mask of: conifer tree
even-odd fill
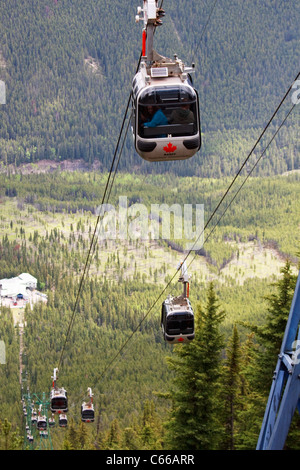
[[[63,443],[63,450],[86,450],[94,448],[90,441],[88,429],[85,424],[81,422],[77,425],[75,425],[74,421],[75,420],[71,419],[67,429]]]
[[[240,450],[251,450],[255,449],[258,435],[261,424],[261,416],[257,411],[261,409],[261,403],[263,402],[262,395],[252,386],[254,377],[256,373],[256,369],[258,353],[258,346],[256,342],[254,333],[251,333],[241,345],[241,353],[240,374],[241,386],[240,405],[237,409],[237,431],[235,437],[235,449]]]
[[[116,450],[120,449],[121,435],[121,431],[119,423],[117,419],[114,419],[111,424],[105,443],[105,449],[110,450]]]
[[[17,431],[13,431],[11,423],[5,418],[3,423],[0,420],[0,450],[20,450],[22,445],[22,439],[20,435],[19,435]]]
[[[80,422],[78,429],[78,439],[80,444],[80,448],[83,450],[87,450],[90,446],[91,448],[89,441],[89,436],[88,429],[86,424],[82,422]]]
[[[67,430],[63,444],[63,449],[66,450],[77,450],[79,449],[79,445],[77,432],[75,426],[74,420],[72,418],[68,424]]]
[[[123,432],[123,436],[122,447],[123,450],[137,450],[141,449],[142,445],[140,441],[140,439],[137,432],[136,431],[133,427],[126,427]]]
[[[263,393],[267,396],[269,391],[273,374],[282,342],[291,305],[296,283],[296,276],[292,273],[290,260],[287,260],[284,267],[281,269],[282,277],[274,284],[275,291],[266,297],[269,305],[267,310],[265,322],[261,325],[252,325],[244,323],[255,333],[256,338],[260,345],[260,352],[258,356],[258,362],[256,366],[256,384],[257,390]]]
[[[220,324],[224,317],[224,313],[219,307],[213,284],[211,283],[208,289],[207,305],[204,309],[198,306],[195,315],[195,338],[191,343],[181,345],[174,350],[174,356],[168,360],[169,366],[175,371],[174,387],[170,394],[173,404],[170,419],[167,424],[167,447],[182,450],[214,450],[219,447],[220,425],[219,419],[220,405],[218,398],[219,394],[219,380],[221,372],[221,352],[223,345],[223,338],[219,331]]]
[[[251,393],[249,397],[249,402],[252,406],[252,418],[248,412],[248,436],[252,434],[252,441],[253,449],[256,444],[265,409],[272,381],[273,374],[280,350],[295,288],[296,280],[296,276],[292,273],[290,260],[287,260],[284,267],[281,270],[282,276],[274,285],[275,291],[266,297],[269,303],[265,321],[263,325],[251,325],[245,322],[244,324],[252,329],[259,344],[259,348],[256,352],[256,359],[252,366]],[[247,409],[250,410],[250,404]]]
[[[140,434],[140,437],[142,441],[144,450],[149,449],[154,449],[158,450],[162,448],[161,441],[161,426],[155,411],[155,406],[153,401],[146,400],[143,411],[142,422],[142,426]]]
[[[234,324],[232,339],[231,337],[227,350],[226,358],[223,375],[223,384],[221,396],[223,397],[224,403],[223,419],[224,425],[224,439],[222,447],[226,450],[235,450],[235,436],[237,431],[236,426],[237,416],[237,412],[241,405],[241,399],[240,399],[242,387],[242,381],[240,373],[241,371],[241,351],[238,330]]]

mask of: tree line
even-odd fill
[[[198,304],[195,310],[196,328],[196,339],[187,345],[180,345],[173,348],[172,353],[164,351],[168,370],[172,373],[163,390],[156,381],[154,397],[144,399],[138,413],[124,420],[119,415],[103,421],[108,402],[104,400],[97,412],[97,425],[89,427],[72,415],[61,442],[61,435],[54,432],[52,440],[60,449],[71,450],[152,450],[250,450],[255,448],[272,380],[272,376],[281,344],[296,282],[296,276],[292,274],[290,263],[286,262],[280,278],[267,298],[268,305],[264,322],[260,325],[249,322],[233,323],[230,335],[225,339],[221,326],[226,314],[211,282],[207,287],[206,300]],[[8,420],[1,418],[0,439],[2,449],[21,448],[20,431],[12,428]],[[284,449],[299,449],[299,416],[295,414]],[[28,326],[26,330],[27,350],[31,355],[36,345],[31,344],[32,333],[37,330],[37,325],[27,312]],[[47,319],[39,316],[40,332],[46,328],[45,336],[38,340],[44,342],[49,332],[47,322],[58,324],[58,319],[48,312]],[[40,359],[29,357],[28,369],[35,385],[33,372]],[[131,377],[128,386],[133,379],[135,366],[131,364],[122,378]],[[80,334],[76,330],[76,340],[80,349],[74,353],[83,359],[79,342]],[[75,379],[69,376],[68,385],[82,380],[77,371]],[[52,345],[44,351],[52,351],[59,346],[56,339]],[[90,341],[95,342],[94,330],[89,329]],[[247,329],[245,339],[241,340],[241,329]],[[148,375],[154,364],[150,362],[146,367]],[[168,404],[166,408],[157,406],[160,401]],[[91,371],[86,369],[89,359],[83,367],[90,376]],[[141,357],[145,360],[144,345]],[[68,362],[73,358],[68,354]]]
[[[219,269],[237,253],[236,243],[256,240],[262,245],[270,245],[283,255],[296,256],[295,250],[299,220],[298,194],[299,190],[299,174],[295,173],[284,177],[249,178],[241,191],[238,190],[245,181],[246,174],[240,176],[232,187],[225,200],[206,228],[206,234],[215,226],[214,235],[207,239],[200,254],[204,254]],[[76,214],[80,211],[95,217],[102,200],[108,174],[99,172],[56,172],[52,173],[25,175],[21,173],[13,174],[0,174],[0,197],[17,200],[20,207],[32,207],[32,211],[39,211],[45,214]],[[197,204],[202,204],[204,212],[204,225],[209,220],[224,193],[232,182],[232,178],[211,179],[192,177],[179,177],[173,174],[163,175],[148,175],[120,173],[116,177],[109,201],[118,212],[120,196],[126,196],[127,208],[142,203],[150,214],[152,204],[165,205],[169,208],[172,217],[175,205],[180,208],[183,220],[185,203],[191,205],[193,213],[192,230],[196,230],[195,213]],[[175,223],[171,216],[170,239],[159,242],[173,244],[177,250],[182,251],[187,241],[184,236],[179,240],[175,239]],[[86,229],[91,235],[94,227],[90,222]],[[233,204],[228,204],[238,192]],[[227,205],[229,209],[222,215]],[[87,241],[85,236],[82,244]]]
[[[57,161],[82,159],[90,165],[96,163],[101,169],[109,170],[112,160],[141,47],[141,27],[134,25],[135,8],[123,0],[117,4],[96,0],[88,2],[42,1],[27,0],[16,6],[12,0],[8,0],[1,7],[0,77],[7,85],[7,103],[1,107],[0,160],[5,164],[20,165],[46,159]],[[240,0],[236,0],[230,7],[222,1],[213,14],[204,38],[200,40],[211,6],[209,1],[201,2],[183,0],[179,8],[174,4],[167,5],[164,23],[155,36],[155,48],[162,54],[171,57],[176,53],[189,64],[196,62],[195,85],[200,94],[203,147],[196,157],[184,162],[159,163],[151,167],[134,153],[131,135],[127,136],[119,168],[126,171],[135,167],[146,173],[172,171],[185,176],[219,177],[232,174],[250,149],[249,142],[254,142],[278,104],[278,97],[282,97],[297,74],[299,32],[297,20],[298,6],[294,6],[294,14],[290,15],[288,8],[277,6],[268,1],[246,5]],[[257,171],[262,175],[276,174],[299,168],[297,123],[296,116],[291,116]]]

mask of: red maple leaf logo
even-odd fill
[[[170,141],[167,146],[163,147],[164,151],[168,153],[170,152],[174,152],[177,148],[178,147],[174,146]]]

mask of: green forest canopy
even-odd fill
[[[1,105],[0,160],[4,163],[20,164],[47,159],[58,161],[83,159],[87,164],[94,163],[104,169],[109,169],[118,137],[141,47],[141,25],[135,25],[134,18],[137,6],[125,0],[107,2],[103,0],[26,0],[20,3],[8,0],[0,5],[0,79],[5,82],[7,90],[6,105]],[[164,5],[166,12],[164,23],[155,36],[155,45],[158,52],[171,57],[176,53],[189,64],[195,61],[196,69],[194,80],[200,96],[203,145],[196,157],[186,162],[150,165],[137,156],[133,149],[131,135],[127,137],[120,169],[141,168],[145,173],[173,170],[176,174],[218,177],[234,172],[266,124],[299,71],[299,4],[288,5],[284,1],[277,5],[271,0],[247,2],[235,0],[229,4],[223,0],[218,1],[201,42],[201,35],[211,10],[211,1],[169,0]],[[272,174],[299,168],[299,134],[297,130],[299,114],[295,110],[269,151],[270,157],[259,168],[259,174]],[[276,127],[290,108],[291,101],[288,97],[281,113],[273,123]],[[267,143],[270,134],[262,144]]]

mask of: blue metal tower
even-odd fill
[[[299,330],[300,320],[300,272],[299,272],[295,290],[285,332],[273,379],[262,425],[256,449],[259,450],[282,450],[284,446],[295,410],[297,406],[300,413],[300,334]]]

